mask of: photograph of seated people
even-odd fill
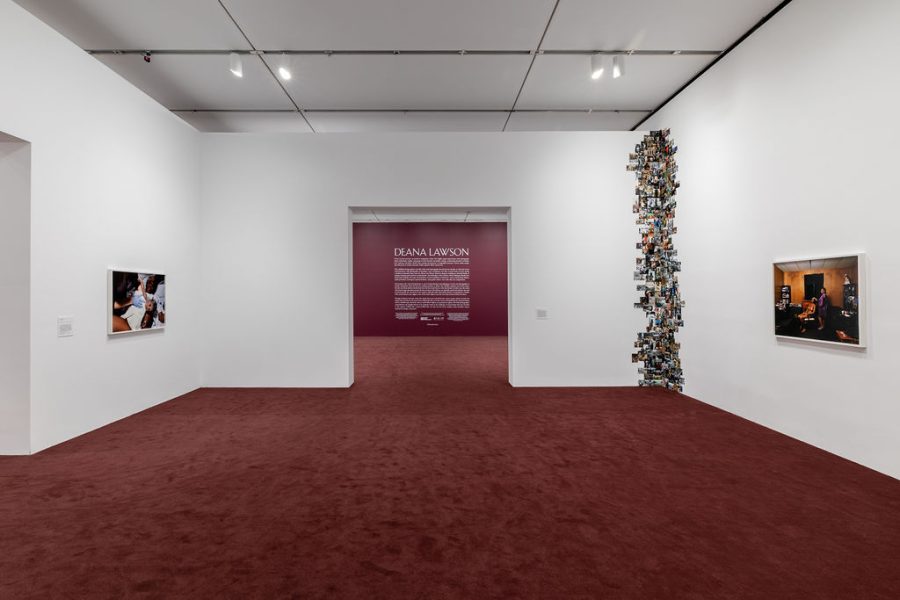
[[[774,264],[775,335],[859,345],[858,256],[785,262]]]
[[[161,328],[165,326],[165,276],[160,274],[148,274],[113,270],[111,290],[111,322],[110,333],[118,333]]]

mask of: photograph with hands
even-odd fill
[[[109,270],[109,334],[115,334],[164,328],[166,324],[165,275],[157,273],[150,273],[115,270]]]

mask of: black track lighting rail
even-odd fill
[[[477,109],[460,109],[448,108],[444,109],[396,108],[304,108],[303,111],[307,113],[510,113],[578,113],[583,114],[604,113],[619,114],[636,113],[640,114],[649,113],[652,109],[569,109],[551,108],[529,109],[501,109],[497,108]],[[193,108],[182,108],[178,109],[169,109],[173,112],[194,113],[295,113],[295,109],[215,109]]]
[[[715,50],[634,50],[612,49],[552,49],[530,50],[350,50],[291,50],[201,49],[87,49],[86,52],[93,55],[144,55],[148,53],[152,55],[182,55],[186,56],[199,55],[228,56],[232,53],[243,55],[278,56],[282,55],[301,56],[467,56],[519,56],[542,55],[564,55],[587,56],[596,54],[642,56],[719,56],[723,51]]]

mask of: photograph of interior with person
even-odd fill
[[[165,275],[160,274],[112,270],[109,272],[110,292],[110,320],[108,333],[113,334],[164,328],[166,323],[165,306]]]
[[[819,259],[779,262],[773,265],[774,276],[775,334],[780,336],[855,345],[860,346],[860,268],[858,255]]]

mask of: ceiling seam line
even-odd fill
[[[312,133],[317,133],[315,129],[310,122],[304,112],[266,62],[263,55],[258,55],[258,57],[265,68],[270,74],[307,125]],[[217,0],[218,3],[228,17],[254,52],[258,50],[249,38],[232,14],[224,4],[222,0]]]
[[[313,133],[317,133],[317,132],[308,119],[303,108],[301,108],[294,99],[278,77],[272,70],[268,64],[262,56],[257,57],[260,59],[264,67],[270,74],[295,108],[297,113],[298,112]]]
[[[696,81],[727,55],[742,43],[785,7],[793,0],[784,0],[774,8],[714,59],[710,63],[667,98],[649,114],[632,127],[630,131],[635,131]]]
[[[560,0],[555,0],[554,5],[549,17],[530,62],[520,87],[505,121],[501,132],[506,132],[507,127],[512,115],[515,111],[518,102],[536,59],[541,49],[542,45],[559,5]]]

